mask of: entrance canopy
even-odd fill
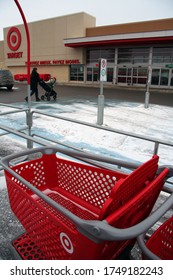
[[[70,47],[76,48],[81,47],[88,47],[105,46],[126,45],[130,45],[135,44],[140,45],[153,44],[159,44],[163,42],[166,43],[172,43],[173,41],[173,30],[172,30],[165,31],[147,32],[135,33],[122,34],[114,35],[107,35],[101,36],[87,37],[83,37],[64,39],[64,42],[65,46]]]

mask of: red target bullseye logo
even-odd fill
[[[60,239],[61,243],[64,248],[68,253],[72,254],[74,250],[73,245],[70,239],[67,234],[66,234],[63,232],[61,232],[60,235]]]
[[[18,28],[14,27],[13,27],[9,29],[7,36],[7,41],[9,48],[13,51],[19,50],[17,49],[20,47],[21,41],[21,34]]]

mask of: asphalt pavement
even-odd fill
[[[74,84],[68,85],[61,85],[57,83],[54,88],[58,95],[57,102],[64,103],[78,102],[89,100],[95,102],[98,100],[98,96],[100,93],[100,89],[98,85],[92,85],[94,86],[86,85],[79,85],[81,84],[75,85]],[[126,101],[129,102],[137,102],[145,104],[146,88],[142,88],[132,87],[127,88],[111,86],[103,86],[103,94],[105,98],[105,102],[110,100],[120,102]],[[0,103],[4,103],[8,104],[12,103],[25,102],[24,98],[26,97],[27,93],[27,86],[26,82],[16,82],[13,90],[11,91],[4,88],[0,88]],[[157,89],[150,89],[150,93],[149,104],[155,104],[167,106],[173,106],[173,90]],[[39,85],[39,97],[45,93],[43,89]],[[34,96],[32,96],[32,100],[35,100]]]

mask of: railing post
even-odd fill
[[[28,135],[31,136],[31,132],[33,121],[33,115],[31,111],[29,109],[28,112],[26,114],[26,122],[28,126]],[[32,149],[33,147],[33,141],[29,139],[27,139],[27,147],[28,149]]]
[[[157,155],[158,153],[159,146],[159,142],[155,142],[154,149],[154,155]]]
[[[102,125],[103,124],[104,110],[104,102],[103,87],[103,82],[100,82],[100,94],[98,96],[98,106],[97,119],[97,123],[98,125]]]

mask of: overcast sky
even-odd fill
[[[86,12],[96,17],[96,26],[105,25],[109,25],[121,23],[143,21],[147,20],[169,18],[173,18],[173,0],[18,0],[21,6],[27,20],[27,22],[31,22],[43,19],[65,15],[78,12]],[[14,26],[23,23],[19,12],[14,0],[0,0],[0,40],[3,40],[3,28],[5,27]]]

